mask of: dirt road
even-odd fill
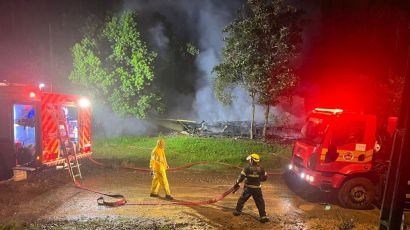
[[[271,222],[264,224],[259,223],[257,219],[257,210],[251,198],[245,206],[243,215],[238,217],[233,216],[232,212],[240,193],[234,194],[215,204],[204,206],[125,206],[114,208],[109,208],[97,205],[96,200],[99,196],[95,194],[75,188],[63,171],[48,170],[29,177],[28,181],[0,183],[0,218],[1,222],[17,221],[22,228],[52,229],[56,228],[67,229],[241,229],[377,229],[379,209],[360,211],[344,209],[336,205],[319,202],[312,203],[304,200],[290,191],[281,176],[271,176],[264,185],[263,190],[268,214]],[[230,188],[238,174],[238,170],[229,170],[223,173],[212,172],[196,169],[190,169],[180,172],[168,173],[172,192],[177,200],[188,201],[207,200],[220,194]],[[124,194],[129,202],[158,201],[158,199],[149,197],[151,178],[149,174],[119,169],[104,169],[93,166],[86,166],[83,173],[85,178],[83,183],[89,187],[109,192]],[[169,202],[164,199],[159,202]]]

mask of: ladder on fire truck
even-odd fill
[[[82,176],[79,162],[77,157],[77,153],[75,145],[71,141],[69,135],[67,121],[63,108],[57,108],[53,106],[48,107],[48,108],[54,121],[56,125],[57,131],[57,137],[60,143],[60,147],[62,151],[62,155],[66,160],[64,167],[69,173],[74,182],[75,182],[77,178],[82,179]]]

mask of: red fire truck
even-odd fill
[[[43,83],[39,87],[21,84],[5,83],[0,83],[0,180],[8,179],[13,176],[12,169],[17,166],[31,166],[34,168],[41,166],[53,166],[65,163],[61,143],[61,132],[65,131],[69,140],[77,154],[77,158],[82,158],[91,154],[91,132],[90,103],[87,98],[75,95],[71,95],[49,92],[45,92]]]
[[[377,129],[376,116],[346,112],[341,109],[325,109],[317,108],[310,113],[302,130],[302,138],[295,143],[289,170],[306,183],[323,191],[337,191],[337,196],[341,205],[349,208],[362,209],[369,207],[377,194],[381,194],[387,171],[390,152],[390,147],[397,121],[397,117],[390,117],[383,129]]]

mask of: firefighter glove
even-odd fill
[[[232,193],[236,193],[236,192],[240,187],[239,183],[237,183],[234,185],[234,189]]]
[[[240,187],[239,183],[236,183],[234,186],[235,189],[239,189]]]

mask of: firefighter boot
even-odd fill
[[[173,200],[174,198],[170,195],[166,195],[165,198],[167,200]]]
[[[264,216],[260,217],[259,221],[262,223],[264,223],[269,222],[269,218],[267,216]]]
[[[151,192],[150,197],[159,197],[159,195],[154,193],[152,193]]]
[[[241,211],[235,210],[233,213],[234,216],[238,216],[241,215]]]

